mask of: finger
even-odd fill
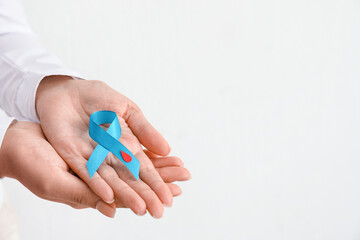
[[[148,156],[149,159],[155,159],[161,157],[161,156],[154,153],[146,149],[143,149],[144,153]]]
[[[108,165],[101,165],[98,171],[102,178],[111,186],[114,191],[117,200],[115,205],[118,207],[127,207],[131,209],[135,214],[140,215],[144,215],[146,212],[146,206],[145,202],[139,194],[135,191],[126,183],[120,179],[117,173],[113,168]]]
[[[116,207],[114,203],[108,204],[102,201],[99,201],[96,206],[96,209],[103,214],[109,217],[114,218],[116,210]]]
[[[145,202],[146,204],[146,208],[151,215],[155,218],[159,218],[162,217],[164,209],[163,204],[153,190],[145,183],[141,180],[136,180],[132,177],[134,176],[129,175],[128,170],[120,161],[118,161],[113,164],[113,168],[117,173],[120,178],[128,184],[128,186],[138,193]],[[138,214],[141,215],[145,214],[145,212],[142,214]],[[169,188],[168,191],[170,191]]]
[[[114,201],[116,208],[127,208],[123,202],[121,202],[123,201],[117,198],[115,198],[115,203]],[[146,214],[146,211],[145,212]]]
[[[177,157],[169,156],[165,157],[161,157],[153,159],[150,158],[154,166],[154,167],[158,168],[165,167],[175,166],[176,167],[182,167],[183,165],[183,163],[181,159]]]
[[[182,190],[181,189],[178,185],[170,183],[167,183],[167,185],[169,188],[173,196],[174,197],[178,196],[182,194]]]
[[[165,156],[170,153],[170,147],[165,139],[147,120],[139,108],[139,107],[129,100],[129,108],[125,117],[126,122],[132,131],[139,140],[143,146],[144,146],[152,152],[159,155]]]
[[[176,181],[186,181],[191,179],[191,177],[190,173],[186,168],[180,167],[163,167],[161,168],[156,168],[160,176],[163,180],[166,183],[170,183]]]
[[[114,200],[114,193],[112,189],[109,185],[109,184],[105,182],[97,172],[94,174],[92,178],[91,179],[87,169],[86,164],[87,161],[83,158],[79,157],[75,157],[73,158],[69,158],[68,157],[67,162],[69,166],[75,174],[76,174],[90,187],[93,192],[97,195],[104,201],[107,203],[112,203]]]
[[[65,204],[70,206],[71,207],[75,209],[85,209],[90,207],[88,206],[77,204],[75,204],[71,202],[67,202],[65,203],[64,201]]]
[[[142,181],[146,183],[156,194],[163,204],[167,206],[171,206],[173,201],[172,195],[169,189],[164,182],[154,167],[150,160],[143,151],[139,151],[135,156],[140,162],[140,173],[139,175]]]
[[[140,195],[145,202],[147,211],[155,218],[161,218],[163,215],[164,209],[163,204],[158,197],[149,186],[140,180],[136,181],[137,180],[129,180],[128,185],[133,189]],[[144,214],[140,214],[138,215],[143,215],[147,212],[142,213]]]
[[[80,179],[67,172],[65,172],[61,178],[61,182],[59,179],[55,179],[55,181],[52,181],[53,185],[52,186],[55,192],[53,194],[54,198],[57,198],[69,205],[75,208],[84,208],[88,207],[95,208],[100,212],[106,216],[113,218],[115,214],[116,210],[115,205],[108,204],[104,202]]]

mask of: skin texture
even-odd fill
[[[147,121],[138,106],[126,97],[112,89],[102,82],[98,81],[75,80],[71,78],[62,76],[52,76],[44,79],[38,89],[36,101],[37,111],[44,134],[56,151],[64,160],[74,173],[82,179],[104,202],[111,203],[115,198],[115,203],[131,209],[135,214],[142,215],[148,211],[154,218],[160,218],[163,214],[164,206],[171,206],[173,201],[173,195],[171,191],[177,187],[165,183],[174,180],[190,180],[190,173],[184,168],[174,170],[171,166],[166,169],[157,170],[149,157],[157,158],[168,155],[170,151],[169,145],[159,132]],[[91,179],[87,171],[86,163],[96,145],[88,133],[89,118],[92,113],[100,110],[109,110],[117,113],[122,130],[120,140],[136,157],[140,162],[140,178],[137,182],[128,170],[113,154],[109,154],[93,177]],[[167,156],[162,161],[156,159],[156,163],[167,161],[171,162]],[[149,151],[144,151],[143,146]]]
[[[46,139],[39,124],[28,122],[17,122],[9,127],[5,135],[0,151],[0,176],[15,178],[36,195],[44,199],[66,204],[75,208],[95,208],[103,214],[109,217],[114,217],[116,208],[123,208],[127,207],[123,201],[116,199],[114,203],[108,204],[103,201],[80,179],[72,173],[68,166],[49,143]],[[156,169],[167,184],[167,186],[173,196],[177,196],[181,194],[181,189],[175,184],[171,183],[173,179],[180,180],[187,180],[190,176],[187,170],[182,167],[182,161],[175,157],[160,157],[152,154],[151,158]],[[151,153],[147,152],[150,156]]]

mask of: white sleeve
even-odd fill
[[[41,46],[32,32],[27,22],[23,9],[17,0],[0,0],[0,107],[10,116],[16,117],[19,120],[27,120],[39,122],[35,107],[35,97],[37,88],[40,82],[45,76],[56,75],[65,75],[75,77],[80,77],[78,73],[68,70],[57,57],[50,53]]]

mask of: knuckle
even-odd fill
[[[151,183],[153,184],[151,184],[153,189],[156,190],[165,190],[167,187],[164,182],[159,180],[156,180]]]
[[[71,198],[71,200],[75,203],[80,204],[84,204],[86,202],[86,198],[84,194],[80,192],[77,192],[73,194]]]
[[[142,167],[141,171],[147,173],[149,173],[153,171],[154,169],[154,165],[153,167],[152,163],[149,163],[145,162],[141,164],[140,165],[141,169]]]
[[[74,172],[80,176],[80,178],[84,178],[85,177],[87,172],[86,170],[86,166],[85,164],[76,162],[76,160],[72,160],[70,161],[74,163],[75,164],[72,164],[71,168]]]
[[[151,198],[155,198],[157,197],[153,189],[149,187],[147,187],[142,190],[143,194],[150,197]]]
[[[129,109],[134,111],[141,112],[141,110],[139,106],[133,101],[131,99],[127,98],[128,104]]]
[[[111,181],[115,181],[114,170],[115,169],[111,168],[108,164],[107,166],[107,162],[104,161],[100,166],[99,169],[99,174],[102,178],[107,179],[111,179]],[[114,160],[108,160],[110,162]]]
[[[119,195],[125,192],[128,192],[132,190],[127,184],[120,184],[122,185],[118,186],[116,190],[117,190],[117,195]]]
[[[106,83],[102,82],[104,81],[96,80],[90,80],[89,82],[93,85],[99,87],[107,86],[106,85]]]
[[[81,153],[81,157],[82,155],[85,159],[89,159],[91,155],[95,148],[96,147],[92,147],[90,144],[82,144],[78,151],[82,152]]]
[[[126,108],[127,110],[124,115],[125,119],[132,120],[130,119],[135,118],[141,114],[141,115],[143,114],[139,106],[131,100],[127,98],[126,100],[127,105]]]

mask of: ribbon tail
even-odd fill
[[[95,173],[102,163],[108,154],[110,152],[104,148],[100,145],[98,144],[96,148],[94,150],[86,164],[90,178],[92,178]]]
[[[137,180],[139,179],[139,175],[140,163],[134,156],[132,160],[132,161],[128,163],[126,161],[125,164],[130,171],[136,179]]]

